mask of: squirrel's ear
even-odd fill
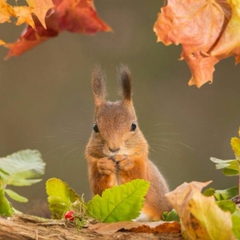
[[[100,66],[96,66],[93,71],[92,76],[91,85],[92,83],[92,88],[94,96],[95,105],[98,106],[105,102],[106,92],[105,79],[104,79],[105,77],[102,71]]]
[[[119,69],[119,78],[120,84],[122,88],[122,92],[123,98],[125,101],[129,101],[129,103],[132,99],[132,92],[131,88],[132,88],[130,72],[129,68],[126,66],[122,65]]]

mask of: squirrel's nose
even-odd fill
[[[114,153],[115,152],[119,151],[120,148],[110,148],[109,146],[109,150]]]

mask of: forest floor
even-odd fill
[[[105,225],[108,229],[104,234],[97,232],[94,224],[91,224],[87,227],[82,228],[78,229],[65,221],[40,218],[39,217],[23,214],[16,214],[10,218],[4,218],[0,217],[0,240],[97,240],[95,239],[102,240],[100,239],[109,240],[123,240],[127,239],[134,240],[183,240],[180,231],[175,223],[174,224],[175,231],[168,232],[148,231],[149,230],[137,232],[136,231],[119,229],[119,231],[111,231],[109,227],[110,225]]]

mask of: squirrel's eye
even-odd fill
[[[131,126],[130,131],[135,131],[135,130],[137,126],[135,123],[132,123]]]
[[[97,134],[99,131],[99,129],[96,123],[93,125],[93,129]]]

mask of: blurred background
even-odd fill
[[[156,43],[156,36],[152,29],[163,1],[150,1],[142,0],[126,1],[96,0],[95,4],[99,17],[112,27],[113,33],[99,33],[94,36],[64,33],[42,44],[21,56],[4,61],[7,50],[2,47],[0,51],[0,156],[3,157],[19,150],[28,149],[37,149],[41,152],[46,165],[46,171],[42,182],[29,187],[19,188],[12,188],[19,193],[29,198],[29,204],[20,204],[13,202],[14,207],[25,212],[30,209],[34,209],[33,205],[46,201],[45,184],[46,180],[52,177],[57,177],[65,181],[88,201],[91,197],[87,177],[87,166],[84,154],[85,147],[92,131],[93,117],[93,100],[90,83],[91,72],[95,64],[101,64],[107,75],[108,92],[109,99],[114,101],[119,98],[117,86],[117,67],[122,63],[128,65],[132,73],[135,108],[137,112],[140,126],[150,145],[150,157],[161,170],[167,179],[172,190],[184,182],[213,180],[212,187],[219,189],[223,189],[237,184],[237,178],[224,176],[209,159],[214,156],[223,159],[235,159],[229,143],[231,138],[238,135],[238,131],[240,124],[240,65],[234,66],[234,58],[226,59],[217,64],[213,84],[206,84],[200,89],[193,87],[188,87],[187,83],[191,76],[190,71],[184,61],[178,61],[181,51],[180,47],[172,46],[167,47],[160,43]],[[5,24],[0,27],[0,38],[12,42],[16,40],[24,27],[16,27],[10,24]]]

